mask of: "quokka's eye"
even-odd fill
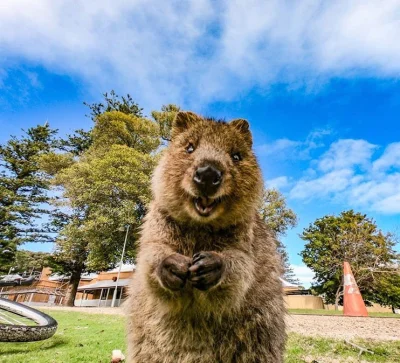
[[[242,157],[240,153],[233,153],[232,156],[233,161],[241,161],[242,159]]]
[[[191,143],[190,142],[186,148],[187,153],[189,153],[189,154],[194,152],[195,149],[193,144]]]

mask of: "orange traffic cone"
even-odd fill
[[[344,305],[343,314],[346,316],[350,316],[367,317],[368,313],[365,305],[356,282],[352,273],[350,266],[348,262],[344,262]]]

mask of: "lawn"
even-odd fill
[[[0,363],[11,363],[86,363],[110,363],[112,349],[120,349],[126,353],[124,317],[113,315],[86,314],[84,313],[52,311],[51,315],[59,322],[59,327],[55,336],[45,341],[29,343],[0,343]],[[315,360],[319,362],[331,362],[336,358],[348,359],[352,358],[357,361],[358,351],[342,341],[322,338],[310,338],[295,334],[290,334],[288,342],[285,362],[289,363],[308,362]],[[362,354],[363,360],[370,362],[400,362],[400,342],[375,342],[358,340],[357,343],[376,353],[374,355]]]
[[[55,335],[46,341],[27,343],[0,343],[0,363],[7,363],[89,363],[110,363],[112,350],[119,349],[126,352],[125,337],[125,325],[123,317],[114,315],[82,314],[84,313],[55,311],[50,313],[59,323],[58,329]]]
[[[315,338],[307,337],[292,333],[290,334],[287,346],[285,363],[290,363],[311,362],[315,361],[319,363],[346,362],[359,362],[358,357],[359,350],[350,346],[342,340],[338,340],[323,338]],[[373,352],[375,354],[363,353],[361,357],[363,362],[385,362],[389,363],[400,362],[400,341],[395,341],[380,342],[357,340],[352,340],[352,342]]]

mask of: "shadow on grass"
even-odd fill
[[[7,344],[13,345],[10,349],[4,349],[2,354],[15,354],[32,353],[36,351],[51,350],[49,349],[59,348],[69,343],[68,339],[59,336],[55,336],[45,341],[33,342],[13,343],[3,343],[6,344],[2,347],[7,347]]]

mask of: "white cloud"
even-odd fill
[[[313,271],[306,266],[304,265],[290,265],[293,269],[295,275],[299,280],[301,285],[307,288],[309,288],[311,284],[313,281],[315,275]]]
[[[196,85],[197,75],[191,71],[201,71],[202,65],[201,56],[196,55],[200,50],[201,42],[210,45],[207,29],[214,20],[216,13],[212,2],[205,0],[194,1],[189,3],[135,0],[137,1],[112,1],[100,0],[90,4],[86,1],[80,0],[73,2],[63,0],[55,2],[50,0],[33,1],[25,0],[7,0],[0,3],[0,52],[11,58],[19,58],[45,67],[53,71],[77,76],[83,79],[89,87],[95,88],[97,93],[111,87],[132,92],[148,104],[160,103],[170,101],[182,101],[194,88],[188,84]],[[3,68],[10,66],[12,62],[3,63]]]
[[[287,177],[286,176],[282,176],[280,177],[279,177],[272,179],[266,181],[266,187],[269,188],[283,189],[289,185],[289,181]]]
[[[400,191],[398,191],[397,194],[391,195],[381,200],[376,201],[373,205],[373,208],[378,211],[385,213],[392,214],[396,214],[400,213]],[[398,182],[400,182],[400,178],[398,178]]]
[[[363,140],[343,139],[332,144],[329,149],[322,157],[319,162],[319,167],[322,171],[341,170],[351,167],[358,166],[367,166],[370,161],[373,152],[376,148],[376,145],[371,144]]]
[[[367,175],[365,178],[366,180],[350,190],[348,194],[349,198],[354,200],[355,203],[362,206],[367,206],[371,209],[378,212],[392,214],[400,213],[400,173],[391,173],[393,174]]]
[[[264,156],[273,155],[276,157],[286,157],[288,153],[290,153],[294,151],[301,146],[302,143],[284,138],[282,139],[278,139],[268,144],[263,144],[256,148],[256,151]]]
[[[314,173],[309,173],[295,183],[289,194],[291,198],[302,200],[321,199],[334,199],[353,207],[362,207],[377,212],[391,214],[400,213],[400,177],[398,153],[400,143],[389,144],[381,155],[374,158],[374,153],[378,147],[363,140],[346,139],[337,141],[331,144],[330,148],[319,159],[313,161],[319,168],[313,169]]]
[[[381,171],[383,172],[389,170],[387,169],[396,168],[400,168],[400,142],[390,144],[386,149],[383,155],[377,160],[373,163],[373,169],[376,171]]]
[[[344,191],[352,184],[356,181],[353,170],[345,169],[339,170],[332,171],[317,178],[309,180],[299,180],[290,192],[290,197],[297,199],[308,199],[322,197],[326,197],[336,193],[339,193]]]
[[[198,0],[189,2],[150,0],[125,0],[88,2],[84,0],[71,1],[63,0],[3,0],[0,5],[0,51],[3,56],[0,65],[0,71],[13,66],[21,59],[46,68],[52,71],[79,77],[97,93],[112,87],[122,92],[129,91],[140,97],[141,104],[159,107],[160,103],[172,101],[182,104],[196,106],[205,102],[238,97],[251,87],[267,88],[275,82],[286,83],[292,88],[306,86],[309,91],[334,77],[351,77],[358,75],[398,78],[400,73],[400,43],[397,36],[400,32],[400,2],[395,0],[381,2],[372,0],[315,2],[296,2],[251,0],[225,1]]]
[[[323,128],[319,129],[315,129],[309,133],[304,141],[292,140],[285,138],[275,140],[272,142],[256,146],[256,152],[263,156],[273,156],[274,158],[291,159],[307,159],[311,157],[311,152],[325,146],[324,138],[332,134],[332,130],[328,128]]]

